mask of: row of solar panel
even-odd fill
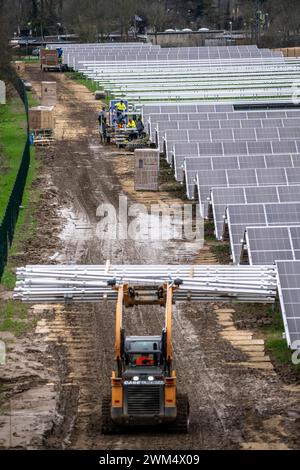
[[[282,313],[287,341],[289,346],[293,349],[299,349],[300,331],[300,261],[278,261],[276,263],[278,276],[278,288]]]
[[[300,225],[300,202],[291,202],[287,203],[273,203],[269,204],[265,203],[259,204],[238,204],[228,205],[226,209],[226,217],[228,226],[229,236],[232,252],[233,260],[236,264],[240,261],[242,245],[245,231],[247,227],[254,226],[283,226]]]
[[[111,43],[100,43],[91,43],[65,44],[63,47],[67,49],[72,48],[80,49],[85,48],[95,48],[99,49],[108,48],[114,48],[118,49],[124,47],[153,47],[160,48],[160,45],[152,45],[152,43],[131,42]],[[234,46],[201,46],[201,48],[205,50],[208,49],[230,48],[242,50],[246,49],[250,50],[254,50],[258,49],[257,45],[240,45]],[[184,46],[179,49],[186,50],[192,49],[199,48],[199,46]],[[55,48],[62,44],[49,44],[49,48]]]
[[[268,51],[262,52],[253,52],[245,53],[233,52],[220,54],[216,53],[211,53],[204,55],[197,53],[187,52],[183,54],[177,53],[168,53],[160,51],[154,51],[150,50],[149,52],[139,51],[141,52],[134,52],[125,50],[118,53],[109,52],[111,53],[82,54],[67,52],[64,56],[74,57],[77,61],[83,61],[91,59],[95,62],[99,62],[99,65],[104,62],[108,62],[122,59],[124,62],[147,61],[161,61],[165,60],[169,61],[171,60],[175,61],[179,60],[186,61],[200,61],[204,60],[212,62],[212,65],[216,65],[215,61],[223,61],[226,59],[238,60],[247,59],[250,61],[257,59],[266,59],[271,58],[283,61],[282,57],[279,52],[270,54]]]
[[[222,129],[256,129],[275,127],[291,127],[298,126],[300,121],[300,109],[294,109],[278,111],[279,110],[256,112],[258,111],[238,112],[239,111],[224,113],[220,112],[200,113],[195,112],[179,114],[168,114],[164,115],[156,114],[150,114],[148,121],[148,129],[152,141],[158,140],[160,143],[160,138],[164,136],[165,131],[171,130]]]
[[[189,144],[180,143],[174,144],[172,153],[175,172],[175,176],[178,181],[183,181],[184,177],[184,172],[193,171],[195,176],[197,172],[197,158],[199,163],[199,173],[202,167],[201,160],[205,157],[212,157],[222,159],[226,157],[249,157],[249,161],[251,166],[251,158],[257,155],[287,155],[300,153],[300,141],[292,140],[285,140],[283,141],[257,141],[210,143],[187,143]],[[190,167],[190,158],[194,156],[193,167],[191,171]],[[220,163],[214,162],[217,165],[223,165]],[[283,161],[287,158],[284,156]]]
[[[230,48],[222,47],[218,49],[194,48],[189,49],[173,48],[157,48],[148,46],[139,48],[138,46],[131,48],[127,46],[119,49],[109,48],[71,48],[64,47],[63,48],[65,57],[68,55],[78,60],[82,60],[82,57],[89,56],[96,61],[112,60],[117,59],[123,56],[123,60],[132,61],[137,60],[140,56],[146,59],[158,60],[167,59],[191,60],[195,59],[206,60],[212,59],[217,60],[223,60],[228,58],[233,59],[249,59],[270,58],[283,59],[282,53],[265,49]]]
[[[200,79],[211,77],[217,79],[229,80],[230,76],[236,79],[239,76],[246,78],[245,73],[247,72],[248,80],[261,79],[270,77],[270,80],[275,77],[288,72],[292,73],[297,71],[299,60],[297,59],[286,61],[278,57],[266,58],[236,59],[224,60],[211,58],[207,60],[201,59],[161,57],[149,55],[136,55],[106,56],[102,59],[94,60],[90,60],[91,56],[82,56],[78,57],[71,54],[65,54],[65,58],[70,64],[74,63],[81,72],[91,76],[97,74],[100,76],[102,72],[105,72],[104,78],[106,82],[110,80],[115,84],[122,83],[127,76],[129,80],[140,78],[149,78],[149,86],[151,81],[158,73],[163,79],[168,79],[168,73],[172,77],[182,77],[191,78],[196,77]],[[120,83],[118,80],[118,75],[113,74],[118,70],[120,73]],[[269,74],[274,73],[273,77]]]
[[[216,238],[220,240],[223,238],[225,209],[228,205],[235,204],[275,203],[290,202],[300,202],[300,185],[280,186],[282,185],[271,185],[269,186],[247,186],[225,187],[212,187],[210,194],[210,202],[208,214],[214,219],[215,232]],[[274,259],[269,263],[269,265],[273,263]]]
[[[193,122],[195,121],[199,122],[200,128],[208,128],[206,127],[201,127],[202,121],[206,122],[207,121],[213,121],[212,128],[216,128],[215,121],[220,123],[218,128],[222,128],[224,124],[228,121],[228,126],[232,125],[234,129],[236,122],[242,122],[241,127],[246,127],[245,121],[251,121],[255,120],[255,125],[261,128],[261,123],[271,119],[278,119],[279,124],[281,119],[285,119],[289,118],[292,119],[300,117],[300,109],[294,108],[295,109],[279,110],[273,110],[267,111],[263,110],[259,111],[245,111],[241,112],[237,111],[231,112],[214,112],[210,113],[188,112],[177,114],[167,114],[162,116],[161,114],[149,114],[149,121],[153,127],[159,125],[161,131],[164,124],[167,126],[170,125],[177,125],[182,126],[185,121]]]
[[[290,226],[254,227],[246,227],[245,234],[245,238],[243,244],[241,257],[242,261],[246,257],[248,262],[252,265],[260,264],[265,264],[269,265],[274,263],[274,260],[300,260],[300,225],[298,226]]]
[[[189,58],[153,57],[150,54],[145,56],[141,55],[129,56],[121,55],[122,59],[117,56],[106,56],[102,59],[96,60],[90,60],[91,56],[75,56],[71,54],[65,54],[68,61],[75,61],[76,65],[80,68],[81,72],[91,76],[98,73],[98,77],[105,71],[104,79],[107,81],[111,80],[115,85],[124,82],[124,78],[132,79],[133,77],[144,78],[149,78],[149,86],[153,77],[158,74],[167,81],[169,73],[172,77],[183,77],[190,78],[195,77],[201,79],[210,77],[220,80],[228,80],[229,76],[235,78],[239,77],[250,80],[268,78],[269,75],[270,80],[288,72],[297,72],[299,61],[298,59],[290,59],[286,61],[281,58],[274,57],[268,58],[234,59],[210,59],[206,60],[201,58],[192,60]],[[116,70],[123,73],[115,75]]]
[[[246,186],[260,186],[289,185],[300,184],[300,168],[284,167],[278,167],[276,168],[259,168],[243,170],[238,170],[234,169],[228,170],[206,170],[196,174],[196,180],[193,184],[193,189],[196,182],[197,191],[200,205],[203,215],[207,217],[208,211],[208,201],[210,197],[211,188],[220,187],[228,188]]]
[[[198,53],[187,52],[183,54],[160,51],[155,51],[151,50],[145,51],[130,51],[125,49],[116,53],[112,52],[94,53],[90,53],[64,52],[64,61],[67,58],[74,60],[78,63],[89,65],[93,64],[98,67],[121,60],[121,67],[128,65],[134,66],[134,62],[142,67],[143,63],[152,62],[158,66],[167,67],[172,63],[180,65],[180,62],[188,64],[189,67],[197,66],[197,63],[214,68],[221,66],[227,67],[235,65],[228,63],[228,59],[236,65],[244,65],[248,66],[260,64],[285,64],[284,60],[281,54],[276,52],[270,53],[268,51],[262,52],[252,52],[244,53],[234,52],[219,54],[210,53],[207,55],[202,55]],[[291,59],[289,63],[293,62]]]
[[[300,133],[299,130],[300,122],[300,118],[280,118],[270,119],[255,119],[243,120],[221,121],[199,121],[195,120],[158,122],[155,130],[151,134],[151,140],[156,143],[160,150],[166,154],[167,149],[165,142],[169,142],[169,146],[172,150],[172,143],[178,141],[177,137],[180,135],[183,130],[193,130],[195,131],[203,129],[201,139],[208,141],[221,140],[224,135],[227,140],[247,140],[245,139],[259,140],[268,138],[279,139],[285,139],[289,134],[289,138],[298,138]],[[188,134],[189,141],[193,141],[196,134],[194,134],[191,139]],[[169,132],[171,129],[174,133],[175,139]],[[185,135],[182,139],[186,140]],[[285,131],[280,129],[285,128]],[[177,129],[177,136],[175,132]]]
[[[296,139],[300,137],[299,127],[300,117],[296,122],[288,121],[293,127],[278,128],[277,126],[265,128],[257,128],[254,122],[249,122],[253,126],[248,126],[241,129],[222,128],[222,129],[203,129],[199,130],[197,129],[165,130],[165,140],[168,147],[172,147],[174,142],[215,142],[238,141],[254,141],[271,139],[274,140]]]

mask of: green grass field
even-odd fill
[[[237,325],[242,321],[247,322],[243,326],[243,328],[255,329],[258,332],[263,333],[266,351],[273,359],[273,363],[290,372],[299,380],[300,376],[300,364],[296,365],[292,363],[292,351],[287,345],[287,341],[283,338],[284,326],[281,312],[279,302],[276,302],[276,304],[271,306],[267,304],[256,304],[236,303],[235,306]]]
[[[15,336],[19,336],[35,327],[37,323],[33,320],[28,320],[28,306],[19,302],[12,300],[0,303],[0,331],[9,332],[13,333]]]
[[[95,91],[98,91],[103,89],[98,83],[88,79],[83,75],[77,72],[65,72],[66,76],[78,83],[86,87],[90,92],[95,93]],[[109,105],[110,101],[114,97],[110,96],[106,96],[106,98],[102,101],[107,105]]]
[[[23,103],[19,97],[15,97],[10,99],[6,105],[0,105],[0,221],[1,221],[5,213],[6,208],[20,165],[26,140],[26,117]]]
[[[282,336],[282,332],[284,331],[284,327],[282,317],[279,306],[276,307],[274,312],[269,311],[271,316],[272,314],[273,321],[271,325],[263,328],[264,332],[266,336],[266,348],[273,356],[279,363],[288,365],[294,369],[296,373],[300,376],[300,365],[291,365],[291,358],[292,352],[287,346],[287,342]]]
[[[66,76],[80,84],[85,86],[87,89],[93,93],[99,89],[96,82],[93,81],[88,79],[83,75],[81,73],[75,72],[66,72]]]
[[[22,101],[18,98],[12,98],[6,105],[0,107],[0,141],[2,145],[1,150],[0,186],[1,190],[0,195],[0,221],[3,216],[20,164],[26,140],[26,116]],[[28,174],[20,212],[15,231],[13,244],[9,252],[8,262],[1,281],[2,288],[10,290],[14,288],[16,279],[15,271],[17,260],[16,254],[23,249],[29,239],[34,235],[37,225],[37,220],[36,215],[37,205],[40,195],[39,190],[32,185],[38,173],[39,162],[36,157],[35,150],[32,146],[31,151],[31,162]],[[28,319],[28,307],[19,302],[0,300],[0,331],[8,331],[13,333],[18,336],[34,327],[34,322]],[[36,100],[34,95],[28,94],[29,107],[36,105]]]
[[[26,140],[27,128],[26,116],[23,101],[17,96],[10,99],[7,104],[0,106],[0,213],[0,222],[4,215],[7,205],[20,165]],[[35,157],[35,150],[32,146],[31,151],[31,161],[22,202],[23,209],[20,210],[19,216],[16,227],[13,245],[10,250],[8,264],[2,278],[2,285],[11,290],[15,284],[15,267],[12,262],[13,256],[22,245],[34,232],[36,226],[36,222],[33,209],[32,208],[31,201],[36,199],[40,196],[31,190],[32,183],[37,175],[38,163]],[[28,97],[29,106],[33,106],[37,104],[37,100],[33,94],[29,92]]]
[[[22,204],[23,209],[20,210],[15,232],[14,239],[11,249],[10,247],[8,262],[3,275],[1,282],[4,287],[8,289],[14,289],[16,280],[15,269],[16,267],[14,258],[17,252],[22,250],[25,244],[35,233],[37,226],[36,211],[38,202],[40,197],[40,193],[38,189],[32,187],[32,184],[35,180],[38,174],[39,162],[36,157],[34,148],[31,149],[31,164],[28,173]]]
[[[29,55],[27,56],[17,56],[13,57],[13,60],[16,61],[28,63],[38,63],[40,59],[38,59],[40,58],[35,56]]]

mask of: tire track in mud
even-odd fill
[[[276,378],[269,376],[262,371],[247,370],[227,363],[242,362],[244,354],[220,337],[220,327],[216,321],[213,304],[175,306],[174,311],[173,347],[179,387],[188,392],[191,402],[191,434],[177,436],[166,434],[159,435],[135,434],[115,436],[104,436],[100,434],[101,414],[100,408],[102,398],[109,390],[111,372],[114,366],[114,303],[104,303],[54,308],[54,318],[46,320],[49,333],[45,336],[62,360],[59,393],[59,405],[52,430],[44,436],[45,447],[56,448],[97,449],[221,449],[236,448],[248,437],[244,427],[244,420],[251,422],[252,427],[259,429],[263,418],[273,413],[285,412],[290,402],[283,396]],[[117,208],[119,194],[122,194],[122,187],[113,170],[113,162],[120,157],[115,149],[101,146],[97,141],[96,113],[97,105],[83,88],[66,79],[63,75],[49,75],[44,79],[57,79],[59,95],[58,118],[59,123],[58,140],[55,146],[55,161],[49,171],[56,187],[69,201],[68,210],[80,221],[84,221],[86,228],[77,228],[75,219],[71,232],[63,234],[64,248],[60,255],[60,262],[93,263],[102,263],[109,259],[114,263],[173,263],[192,258],[192,252],[187,252],[183,243],[173,244],[172,261],[168,257],[169,244],[134,243],[129,240],[120,242],[100,240],[95,236],[97,223],[96,209],[101,202],[110,202]],[[144,334],[160,333],[164,320],[164,311],[149,307],[137,307],[124,313],[124,322],[127,333]],[[32,72],[36,84],[41,77],[38,71]]]
[[[113,344],[107,345],[107,338],[100,334],[103,330],[112,337],[114,332],[114,305],[108,310],[103,304],[94,307],[94,315],[91,315],[91,306],[81,306],[82,312],[76,307],[75,312],[59,308],[57,313],[58,317],[49,326],[51,331],[56,332],[55,344],[66,348],[65,360],[70,371],[64,379],[61,390],[61,402],[60,418],[51,433],[46,439],[46,446],[67,446],[71,435],[72,447],[88,447],[92,446],[89,429],[95,429],[98,442],[100,419],[99,409],[104,389],[109,390],[110,376],[113,365]],[[87,139],[76,143],[68,140],[64,144],[63,159],[61,153],[56,152],[57,159],[54,170],[54,182],[60,188],[65,184],[75,213],[81,213],[89,225],[96,224],[95,213],[99,201],[116,203],[118,194],[121,189],[109,174],[106,167],[98,165],[99,173],[95,176],[95,172],[89,171],[92,163],[97,164],[96,152],[100,148],[95,144],[89,155],[83,151],[92,146]],[[104,262],[106,258],[121,262],[139,262],[145,260],[155,261],[149,249],[142,243],[135,246],[133,242],[111,243],[98,241],[89,236],[86,241],[83,237],[73,238],[66,243],[64,255],[66,259],[86,263]],[[145,322],[145,313],[137,309],[134,315],[130,312],[128,322],[129,330],[146,334],[155,333],[161,329],[163,322],[163,316],[159,325],[152,321]],[[72,161],[74,146],[80,155],[80,164],[72,169],[72,181],[66,182],[67,161]],[[127,438],[118,437],[117,441],[104,437],[107,442],[101,442],[102,447],[114,445],[126,447],[128,443]],[[65,332],[70,321],[73,329],[72,340],[65,342]],[[69,90],[61,89],[66,105],[75,101],[68,98]],[[100,147],[103,158],[111,159],[110,151]],[[86,339],[89,346],[75,347],[78,342],[83,343]],[[87,363],[89,367],[90,380],[86,380]],[[98,337],[92,333],[100,328]],[[131,437],[133,446],[136,442],[136,437]],[[74,252],[81,258],[74,260]],[[89,335],[82,334],[82,327]],[[103,350],[109,351],[103,358]],[[98,377],[105,377],[103,383]],[[80,407],[83,401],[85,408]],[[71,420],[69,414],[74,414]],[[156,257],[160,259],[160,252]],[[99,355],[95,354],[99,348]],[[73,404],[70,408],[69,403]]]

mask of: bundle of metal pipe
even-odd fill
[[[231,300],[250,302],[274,302],[277,290],[276,271],[275,266],[227,266],[193,265],[112,265],[108,263],[104,265],[71,265],[29,266],[17,269],[17,281],[14,298],[29,303],[70,301],[75,302],[96,302],[100,300],[116,300],[117,292],[108,285],[109,281],[115,280],[117,285],[122,283],[134,286],[158,286],[179,279],[183,282],[174,295],[175,301],[196,301]]]

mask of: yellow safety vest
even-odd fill
[[[116,105],[117,109],[122,112],[126,110],[126,104],[124,103],[118,102]]]
[[[130,128],[135,128],[136,127],[136,123],[132,120],[132,122],[128,122],[128,123],[127,127]]]

